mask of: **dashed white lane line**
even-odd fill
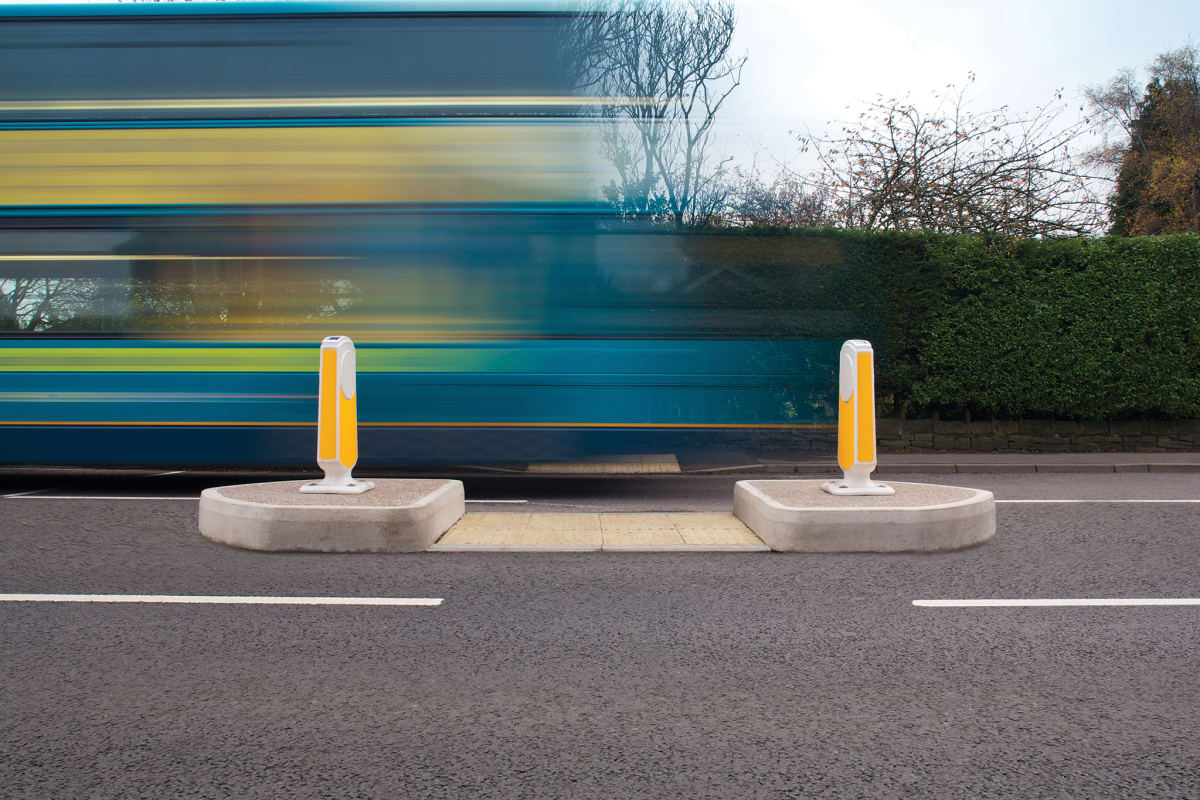
[[[1080,504],[1089,503],[1104,504],[1108,503],[1123,504],[1190,504],[1200,503],[1200,499],[1003,499],[999,499],[994,502],[1000,504]]]
[[[190,500],[195,501],[200,499],[198,494],[191,497],[168,497],[149,495],[75,494],[37,494],[41,492],[53,492],[55,489],[36,489],[30,492],[19,492],[12,494],[0,494],[0,499],[9,500]],[[1068,504],[1104,504],[1121,503],[1144,504],[1199,504],[1200,499],[1130,499],[1112,500],[1094,499],[1088,500],[1070,499],[1038,500],[996,500],[996,505],[1041,504],[1045,505]],[[480,503],[486,505],[507,503],[512,504],[528,504],[530,500],[467,500],[467,503]],[[602,506],[578,505],[546,501],[545,505],[568,507],[568,509],[598,509]],[[162,473],[167,476],[173,473]]]
[[[31,491],[0,496],[4,499],[72,500],[186,500],[195,501],[199,500],[199,496],[184,497],[180,496],[93,496],[71,495],[51,495],[33,494]],[[526,504],[530,501],[523,499],[483,499],[479,500],[467,499],[466,503],[499,504]],[[47,490],[34,490],[38,491],[49,491]]]
[[[1200,499],[996,499],[995,504],[1200,504]],[[67,500],[147,500],[198,501],[200,496],[119,496],[97,495],[57,495],[35,494],[39,492],[54,490],[32,490],[34,491],[0,495],[0,499]],[[524,499],[467,499],[465,503],[494,504],[527,504],[532,501]],[[578,505],[545,501],[547,505],[584,508],[600,508],[600,506]]]
[[[217,596],[78,594],[0,594],[0,602],[104,603],[206,604],[275,605],[343,605],[370,606],[440,606],[443,598],[352,597],[297,597],[275,596]]]
[[[56,487],[47,489],[32,490],[0,496],[6,499],[11,499],[27,497],[42,494],[48,492],[56,491]],[[156,477],[183,474],[185,470],[176,470],[171,471],[152,473],[146,477]],[[119,482],[127,479],[119,478],[95,481],[95,480],[84,482],[92,485]],[[80,498],[59,496],[60,499],[84,499]]]
[[[3,495],[2,499],[41,500],[159,500],[181,501],[185,500],[195,502],[199,500],[199,496],[184,497],[180,496],[88,496],[66,495],[33,495],[26,493]]]
[[[941,599],[913,600],[912,605],[920,607],[960,608],[967,607],[1060,607],[1083,606],[1193,606],[1200,605],[1200,598],[1030,598],[1026,599]]]

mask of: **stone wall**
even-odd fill
[[[879,419],[877,423],[879,451],[884,453],[965,451],[1010,453],[1027,452],[1200,452],[1200,420],[1087,422],[1048,420],[953,421],[925,419]],[[808,450],[833,453],[836,449],[836,430],[783,431],[763,430],[753,432],[742,445],[751,450]]]

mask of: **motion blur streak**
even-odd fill
[[[260,261],[283,260],[337,260],[345,257],[333,256],[210,256],[192,255],[149,255],[127,254],[123,255],[101,254],[78,255],[74,254],[0,254],[0,261],[206,261],[226,261],[249,260]]]
[[[727,442],[716,435],[828,428],[837,343],[859,333],[843,299],[840,253],[793,248],[779,257],[739,264],[709,238],[615,217],[596,197],[611,178],[596,137],[605,98],[580,96],[563,45],[577,14],[525,9],[446,12],[434,4],[215,3],[0,7],[0,460],[11,463],[187,463],[308,464],[314,451],[318,345],[326,335],[351,335],[358,347],[361,464],[554,460],[600,450],[666,452]]]
[[[572,108],[582,106],[601,106],[612,101],[608,98],[573,96],[460,96],[265,98],[114,100],[0,102],[0,111],[96,111],[103,110],[126,111],[191,109],[212,110],[237,109],[307,109],[336,108],[340,109],[399,108],[441,108],[548,107]],[[651,99],[629,98],[625,103],[650,104]]]
[[[0,131],[0,205],[123,205],[335,203],[561,202],[581,199],[578,135],[564,124],[456,125],[346,127]]]

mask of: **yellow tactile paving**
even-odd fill
[[[766,546],[731,513],[632,513],[574,514],[500,513],[467,513],[432,547],[436,550],[527,551],[547,550],[686,550],[691,548],[709,550],[767,550]]]
[[[601,514],[573,513],[545,513],[531,515],[529,530],[554,530],[563,529],[596,531],[598,534],[601,530]]]
[[[761,540],[752,532],[747,529],[740,531],[720,529],[688,529],[679,531],[686,544],[703,545],[758,545],[762,544]]]
[[[532,547],[537,546],[562,547],[599,549],[603,544],[601,532],[598,526],[594,529],[535,529],[531,527],[522,533],[518,540],[519,544]]]
[[[734,515],[730,513],[675,513],[668,515],[673,524],[682,531],[691,529],[714,530],[747,531],[746,526]]]
[[[647,455],[621,455],[607,456],[568,462],[536,463],[527,465],[526,471],[537,473],[615,473],[634,474],[657,473],[677,473],[681,471],[676,456],[672,454],[649,454]]]
[[[455,528],[508,529],[515,529],[524,530],[530,523],[531,514],[525,513],[506,513],[483,512],[466,514],[456,523]]]
[[[440,549],[447,548],[482,549],[499,548],[511,542],[518,534],[511,531],[481,529],[477,530],[466,530],[455,527],[445,533],[434,546]]]
[[[672,521],[670,515],[662,513],[611,513],[600,515],[602,528],[606,532],[613,530],[635,530],[653,529],[676,530],[676,527]]]
[[[605,548],[635,546],[639,547],[658,546],[682,546],[686,543],[679,532],[674,529],[617,529],[605,529],[603,541]]]

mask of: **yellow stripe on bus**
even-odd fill
[[[272,347],[22,347],[0,347],[0,372],[312,372],[312,348]],[[367,350],[360,357],[359,372],[426,372],[435,373],[488,370],[495,367],[497,355],[495,350],[484,348],[465,348],[448,351],[437,349],[426,350],[407,348],[391,350]]]
[[[362,427],[449,428],[556,428],[717,429],[831,430],[837,426],[827,424],[679,423],[632,423],[628,422],[610,423],[584,422],[493,422],[487,421],[441,422],[420,421],[416,422],[363,422]],[[0,420],[0,426],[11,427],[61,426],[68,427],[239,427],[315,427],[314,422],[262,421],[157,421],[135,420],[122,421],[106,420]]]
[[[580,176],[580,133],[564,125],[514,124],[510,125],[227,128],[198,129],[0,130],[0,206],[57,205],[118,205],[463,202],[562,202],[587,200]]]

